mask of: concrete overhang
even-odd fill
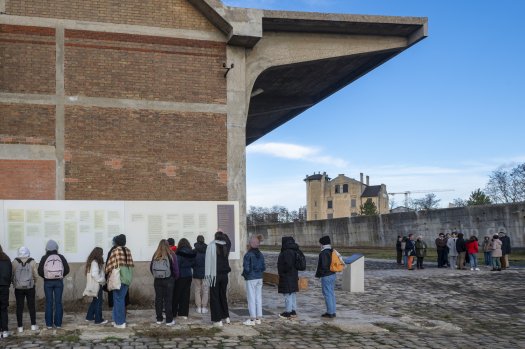
[[[246,144],[248,145],[359,78],[426,37],[428,21],[426,17],[404,17],[357,15],[277,11],[237,8],[224,6],[220,0],[188,0],[196,7],[228,37],[228,45],[246,47],[246,68],[247,82],[245,87],[249,105],[246,127]]]

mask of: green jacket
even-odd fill
[[[426,255],[427,246],[425,242],[421,240],[416,240],[415,244],[416,252],[416,256],[422,258],[420,257],[425,257]]]

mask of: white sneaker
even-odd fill
[[[470,268],[471,271],[475,270],[473,269],[475,268]]]
[[[260,325],[262,323],[261,320],[262,319],[255,319],[255,323],[256,325]]]
[[[40,329],[39,328],[38,325],[31,325],[31,329],[32,331],[36,331]]]
[[[108,323],[108,320],[103,320],[103,321],[99,323],[95,323],[95,325],[104,325]]]
[[[479,268],[475,268],[476,272],[477,271],[481,270]]]
[[[230,324],[231,322],[229,317],[225,318],[224,320],[226,324]]]
[[[4,338],[5,338],[9,337],[10,333],[7,331],[3,331],[2,336]]]
[[[23,331],[23,327],[18,327],[17,330],[18,333],[22,333]]]
[[[113,325],[115,328],[124,329],[126,328],[126,323],[124,323],[120,325],[115,324]]]
[[[202,307],[204,308],[201,308],[201,313],[204,314],[208,313],[208,309],[206,307]]]
[[[169,327],[174,326],[176,325],[175,320],[174,319],[172,322],[166,323],[166,326],[171,326]]]
[[[178,318],[184,319],[182,320],[186,320],[189,318],[186,316],[181,316]]]
[[[198,307],[194,310],[198,313],[202,313],[202,308]]]
[[[247,326],[255,326],[255,321],[250,319],[247,320],[242,323]]]
[[[223,327],[223,325],[222,321],[217,321],[219,322],[214,322],[213,325],[213,327]]]

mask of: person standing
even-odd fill
[[[478,268],[477,259],[477,255],[479,251],[479,245],[478,240],[476,236],[471,236],[466,244],[467,252],[469,256],[470,270],[472,271],[476,270],[477,271],[481,270]]]
[[[458,253],[456,247],[457,237],[455,232],[452,232],[451,237],[447,240],[447,244],[449,263],[449,267],[453,269],[457,268],[457,261]]]
[[[210,300],[211,320],[216,327],[222,327],[224,322],[230,325],[229,311],[228,306],[227,295],[228,275],[231,271],[229,263],[229,255],[231,247],[231,242],[228,235],[219,230],[215,234],[215,238],[207,247],[205,262],[205,278],[207,283],[210,288]]]
[[[35,288],[38,275],[37,265],[33,258],[30,257],[30,250],[26,247],[22,246],[18,251],[18,257],[13,260],[12,262],[13,284],[15,288],[16,310],[17,324],[19,333],[23,332],[23,320],[24,302],[27,301],[31,324],[31,330],[35,331],[39,329],[36,323],[36,316],[35,297],[36,293]]]
[[[408,270],[413,270],[413,261],[416,254],[415,244],[414,239],[414,235],[409,233],[408,238],[406,243],[405,254],[407,257],[407,266]]]
[[[509,268],[509,256],[511,252],[511,246],[510,239],[505,232],[501,231],[499,235],[500,235],[500,240],[502,244],[502,250],[501,265],[502,269],[506,269]]]
[[[319,255],[317,268],[315,276],[316,277],[321,279],[322,292],[324,297],[327,310],[326,312],[320,316],[327,318],[336,318],[336,304],[335,291],[336,273],[330,270],[332,254],[331,240],[329,236],[324,236],[320,238],[319,242],[321,246],[321,251]]]
[[[243,270],[242,275],[246,282],[247,301],[250,318],[243,323],[244,325],[253,326],[257,324],[261,324],[262,316],[262,295],[263,273],[266,269],[264,255],[259,251],[260,239],[256,236],[252,236],[249,241],[248,250],[243,259]]]
[[[465,268],[466,254],[467,250],[466,247],[466,243],[464,239],[464,235],[463,233],[459,233],[456,242],[456,249],[458,254],[457,265],[457,269],[463,270],[467,269]]]
[[[105,283],[104,265],[103,254],[103,249],[99,247],[95,247],[87,258],[85,269],[87,283],[83,295],[86,296],[93,297],[92,302],[91,302],[86,315],[86,321],[94,321],[95,324],[104,324],[109,321],[103,319],[102,314],[102,306],[103,300],[102,291],[103,293],[102,287]]]
[[[113,290],[113,307],[112,316],[113,314],[114,327],[122,329],[126,328],[126,317],[125,298],[132,280],[134,264],[131,252],[126,246],[126,237],[123,233],[115,237],[115,248],[113,248],[106,264],[105,273],[110,276],[113,270],[119,268],[120,272],[121,285],[120,289]]]
[[[204,314],[208,313],[209,288],[204,280],[205,274],[205,259],[207,247],[207,244],[205,244],[204,236],[200,235],[197,237],[197,241],[194,245],[194,250],[193,250],[196,255],[195,259],[195,263],[193,267],[193,273],[194,295],[196,307],[196,312]]]
[[[402,252],[403,252],[401,247],[402,241],[402,237],[399,235],[398,234],[396,245],[397,260],[397,264],[400,265],[402,264]]]
[[[175,324],[172,305],[174,284],[179,275],[178,265],[176,256],[170,249],[167,241],[162,239],[159,243],[150,263],[150,271],[154,278],[155,302],[156,320],[156,324],[162,324],[163,319],[163,309],[166,313],[166,326],[174,326]]]
[[[175,319],[179,315],[182,319],[187,319],[189,312],[189,307],[192,277],[192,269],[195,264],[196,253],[193,251],[189,242],[185,237],[179,240],[176,252],[177,261],[179,270],[179,277],[175,282],[173,294],[173,315]]]
[[[437,260],[438,268],[443,268],[444,266],[447,262],[445,258],[447,245],[447,241],[445,237],[444,233],[439,233],[438,238],[436,238],[435,242],[437,254]]]
[[[0,245],[0,338],[5,338],[9,336],[8,323],[9,290],[10,286],[12,280],[13,272],[11,261],[9,257],[4,253],[2,248]]]
[[[58,244],[53,240],[49,240],[46,245],[46,254],[42,257],[38,266],[38,273],[40,277],[44,278],[45,310],[45,320],[47,328],[52,329],[54,325],[57,328],[61,328],[63,317],[62,297],[64,284],[63,283],[63,278],[69,274],[70,269],[67,261],[64,256],[58,253]]]
[[[485,236],[482,244],[482,248],[484,253],[484,260],[485,266],[490,266],[492,265],[491,248],[491,241],[489,236]]]
[[[426,256],[427,251],[427,247],[426,243],[422,240],[422,236],[420,235],[419,235],[415,243],[416,252],[417,264],[417,269],[424,269],[423,264],[424,259]],[[443,268],[443,263],[442,266]]]
[[[285,319],[295,318],[297,316],[296,309],[297,305],[296,298],[296,292],[298,292],[298,271],[296,263],[297,256],[300,252],[299,247],[295,242],[294,237],[282,237],[282,244],[281,251],[278,257],[277,267],[279,276],[278,293],[283,294],[285,302],[285,311],[279,314],[279,317]]]
[[[401,242],[401,247],[402,255],[403,259],[402,264],[406,266],[408,263],[408,258],[406,254],[406,246],[408,238],[405,236],[403,236]]]
[[[168,238],[167,241],[169,245],[170,250],[174,252],[178,251],[177,250],[177,246],[175,244],[175,240],[172,238]]]
[[[502,256],[502,243],[499,238],[500,237],[496,234],[495,234],[491,242],[491,255],[492,259],[493,267],[492,271],[501,271],[501,263],[500,259]]]

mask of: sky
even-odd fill
[[[501,167],[512,167],[525,161],[525,22],[522,17],[525,12],[525,1],[516,0],[249,0],[223,0],[225,4],[231,6],[300,11],[358,14],[427,17],[429,25],[428,37],[247,147],[247,205],[268,207],[279,205],[295,210],[306,204],[305,176],[324,171],[333,179],[340,173],[358,180],[361,172],[370,176],[370,185],[386,184],[388,192],[421,191],[435,192],[443,208],[456,198],[467,199],[472,191],[485,187],[491,172]],[[404,195],[393,195],[396,205],[403,205]],[[419,198],[427,193],[412,194],[412,198]]]

